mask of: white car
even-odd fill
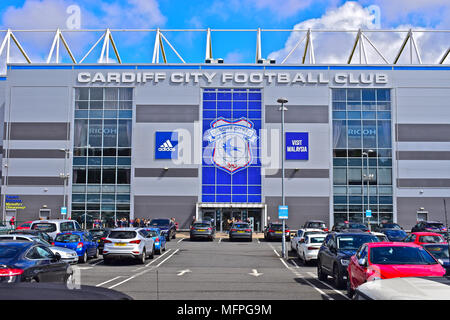
[[[290,240],[290,245],[291,251],[297,252],[297,246],[300,239],[301,239],[303,235],[304,229],[300,229],[292,233],[296,235],[291,235]]]
[[[376,232],[371,232],[371,234],[375,235],[380,241],[381,242],[391,242],[388,238],[384,233]]]
[[[56,219],[52,219],[50,220],[37,220],[32,222],[30,226],[30,230],[37,230],[42,231],[46,233],[54,240],[58,233],[72,231],[83,231],[77,221],[72,220]]]
[[[144,228],[116,228],[111,230],[108,236],[104,241],[103,258],[106,265],[113,259],[133,258],[138,260],[140,264],[144,264],[147,257],[153,259],[155,251],[154,239],[153,239],[151,234],[147,232]]]
[[[37,236],[27,235],[20,235],[10,234],[8,235],[0,235],[0,241],[32,241],[40,243],[48,247],[54,254],[59,253],[61,257],[61,260],[66,262],[70,264],[77,264],[79,259],[78,255],[77,255],[76,251],[66,248],[61,247],[53,246],[49,243],[41,238]]]
[[[305,264],[312,260],[317,260],[318,253],[321,246],[326,236],[326,233],[311,233],[306,235],[300,240],[297,251],[298,256],[302,261]]]

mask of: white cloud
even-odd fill
[[[244,59],[245,58],[243,53],[240,51],[233,51],[231,52],[230,52],[223,58],[225,63],[233,64],[234,63],[242,63]]]
[[[368,10],[357,3],[349,1],[340,7],[326,12],[322,17],[315,19],[310,19],[297,24],[293,28],[299,30],[312,29],[343,30],[374,29],[374,17]],[[347,63],[357,33],[313,33],[313,40],[316,63]],[[448,34],[417,33],[415,37],[424,63],[435,63],[448,46]],[[367,36],[388,61],[392,63],[400,48],[406,34],[397,32],[378,32],[374,33],[366,32]],[[271,53],[268,58],[276,59],[279,64],[304,36],[306,32],[292,32],[282,49]],[[383,63],[382,59],[366,40],[365,46],[369,62],[375,64]],[[286,62],[291,63],[300,63],[303,55],[304,41]],[[407,57],[409,49],[405,51],[398,63],[408,63]],[[413,26],[407,25],[402,25],[392,30],[407,30]],[[357,49],[352,62],[359,62],[359,54]]]

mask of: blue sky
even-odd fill
[[[399,29],[404,30],[409,28],[450,29],[450,2],[446,0],[367,0],[353,1],[331,0],[286,0],[282,1],[268,0],[191,0],[101,0],[97,1],[81,0],[2,0],[0,4],[0,24],[2,29],[67,29],[67,21],[74,16],[66,11],[71,6],[76,5],[80,10],[80,28],[85,29],[124,28],[201,29],[207,28],[218,29],[291,29],[295,28],[332,29]],[[215,58],[223,58],[230,63],[254,63],[256,38],[255,33],[223,33],[215,32],[213,36],[213,54]],[[128,34],[119,33],[114,34],[123,62],[150,62],[153,50],[154,34]],[[187,62],[202,62],[205,54],[205,33],[166,33],[165,35]],[[355,35],[329,38],[319,35],[315,39],[319,58],[325,61],[336,62],[347,57]],[[263,56],[282,60],[301,37],[299,33],[294,34],[286,33],[263,33]],[[45,60],[51,45],[52,34],[33,35],[16,33],[17,37],[34,62]],[[423,58],[434,62],[450,44],[450,34],[445,34],[433,39],[428,35],[418,36],[419,47],[428,49]],[[101,33],[86,35],[67,34],[66,38],[79,61],[102,34]],[[375,40],[380,49],[385,49],[388,59],[395,55],[397,49],[393,45],[401,45],[403,34],[395,37],[375,35]],[[99,56],[100,45],[86,61],[95,63]],[[169,62],[180,62],[166,44]],[[301,53],[301,45],[299,51],[292,56],[292,62],[297,62]],[[341,51],[331,53],[333,46],[343,46]],[[379,58],[372,54],[371,58],[378,62]],[[372,8],[378,9],[379,15],[375,15]],[[68,57],[64,56],[63,61],[68,63]]]

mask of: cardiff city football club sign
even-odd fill
[[[230,121],[221,117],[211,122],[211,128],[205,132],[205,140],[209,142],[208,148],[212,149],[211,156],[211,160],[214,165],[232,174],[249,166],[252,162],[252,145],[257,141],[257,133],[253,126],[252,122],[245,118],[241,118],[235,121]]]

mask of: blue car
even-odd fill
[[[155,253],[157,254],[161,254],[161,252],[166,250],[166,238],[159,228],[145,228],[145,229],[152,237],[154,241]]]
[[[54,241],[53,245],[55,246],[68,248],[76,251],[79,257],[79,262],[86,263],[89,258],[98,258],[99,254],[98,243],[94,240],[92,236],[89,232],[81,231],[74,231],[72,232],[65,232],[57,234]]]

